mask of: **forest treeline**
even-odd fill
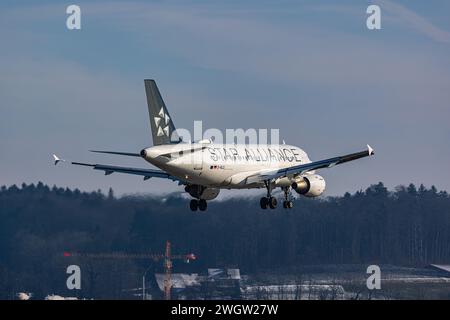
[[[209,267],[239,267],[242,273],[256,273],[263,270],[287,270],[301,265],[322,264],[366,264],[371,263],[421,266],[431,263],[450,263],[450,198],[447,192],[421,186],[400,186],[390,192],[381,182],[361,191],[343,196],[320,199],[299,198],[292,209],[260,210],[257,199],[238,198],[225,201],[211,201],[206,212],[191,212],[188,207],[188,200],[175,194],[163,197],[137,196],[114,197],[112,190],[106,195],[99,192],[83,192],[55,187],[49,187],[43,184],[0,187],[0,298],[10,297],[13,292],[28,290],[44,294],[64,291],[66,278],[65,267],[71,263],[84,264],[83,291],[90,296],[107,297],[114,291],[118,297],[124,289],[139,286],[139,276],[148,266],[148,262],[123,259],[119,261],[82,261],[62,256],[67,251],[98,253],[122,252],[135,253],[163,253],[166,240],[170,240],[175,254],[194,252],[199,259],[188,265],[178,262],[174,265],[175,271],[203,272]],[[162,272],[161,266],[158,262],[154,267],[154,271]]]

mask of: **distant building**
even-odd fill
[[[241,280],[240,271],[240,269],[227,269],[227,275],[228,275],[230,279],[239,280]]]
[[[206,275],[173,273],[171,276],[172,288],[172,295],[177,299],[240,299],[241,297],[240,293],[241,277],[239,269],[229,269],[209,268]],[[164,284],[165,274],[159,273],[155,275],[156,282],[160,292],[164,292]]]
[[[241,291],[242,299],[253,300],[326,300],[343,300],[345,297],[345,289],[340,285],[262,285],[256,286],[242,286]]]
[[[19,300],[29,300],[32,296],[32,294],[30,293],[20,292],[15,295],[17,296]]]
[[[447,276],[450,276],[450,265],[431,264],[430,264],[429,267],[430,268],[441,273],[442,273]]]
[[[45,300],[78,300],[78,298],[76,297],[64,297],[59,295],[55,295],[53,294],[51,295],[47,295],[45,298]]]
[[[208,278],[213,279],[226,279],[241,280],[240,271],[240,269],[226,269],[214,268],[208,268]]]
[[[188,287],[196,286],[200,286],[200,279],[198,274],[189,274],[175,273],[171,275],[172,289],[172,290],[179,291],[187,288]],[[165,274],[162,273],[158,273],[154,275],[159,289],[163,292],[164,290],[164,286]]]

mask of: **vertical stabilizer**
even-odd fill
[[[175,127],[159,91],[155,81],[154,80],[144,79],[149,115],[153,141],[153,146],[174,143],[178,143],[180,140],[178,135],[177,135]]]

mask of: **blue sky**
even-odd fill
[[[56,153],[68,159],[99,163],[146,166],[142,160],[91,154],[87,150],[95,148],[136,151],[151,144],[143,81],[144,77],[156,79],[177,127],[192,129],[194,120],[203,120],[205,128],[279,128],[281,137],[288,143],[303,147],[313,160],[359,150],[369,143],[376,149],[376,157],[321,172],[328,182],[326,195],[337,195],[347,191],[353,192],[381,180],[390,187],[413,182],[450,190],[450,150],[448,141],[450,136],[450,26],[448,1],[375,1],[366,1],[289,1],[75,1],[82,9],[82,30],[67,31],[65,8],[73,2],[52,1],[2,1],[0,5],[0,184],[43,182],[88,190],[114,188],[118,193],[161,192],[182,189],[171,182],[158,180],[143,181],[136,177],[121,175],[104,176],[88,169],[68,166],[55,168],[51,163],[51,154]],[[382,30],[370,31],[366,28],[366,9],[369,4],[379,4],[382,11]]]

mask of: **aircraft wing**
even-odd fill
[[[331,158],[323,160],[316,161],[309,163],[286,168],[281,169],[269,170],[271,171],[265,170],[260,172],[252,175],[247,178],[247,183],[257,183],[284,177],[289,176],[293,176],[302,174],[307,172],[324,168],[329,168],[339,164],[359,159],[365,157],[369,156],[374,155],[374,150],[367,144],[367,149],[363,151],[345,155]]]
[[[111,174],[115,172],[129,174],[139,175],[144,177],[144,181],[154,177],[159,178],[164,178],[169,179],[175,181],[180,181],[179,179],[161,170],[136,168],[116,166],[99,164],[92,164],[76,162],[71,162],[71,164],[91,167],[95,170],[100,170],[105,172],[105,176]]]

